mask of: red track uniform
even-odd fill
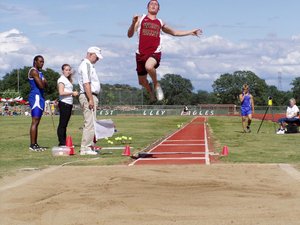
[[[138,28],[138,33],[139,41],[138,50],[136,51],[137,73],[142,76],[147,75],[147,72],[145,68],[145,64],[148,59],[148,58],[153,57],[157,62],[156,68],[158,67],[160,62],[161,56],[161,40],[160,35],[163,24],[163,22],[159,19],[151,20],[147,15],[143,15],[140,21]]]

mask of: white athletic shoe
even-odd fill
[[[278,134],[285,134],[285,130],[281,129],[280,129],[275,133]]]
[[[84,148],[81,148],[80,153],[80,155],[96,155],[99,154],[95,151],[94,151],[88,147]]]
[[[162,101],[164,98],[164,94],[162,89],[160,85],[157,85],[155,89],[156,93],[156,97],[158,101]]]

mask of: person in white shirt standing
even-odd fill
[[[98,97],[99,92],[100,94],[100,82],[98,77],[94,66],[96,62],[104,58],[101,54],[101,49],[98,47],[91,47],[87,50],[87,54],[85,60],[84,58],[78,68],[79,76],[78,81],[80,89],[79,100],[81,106],[83,110],[84,122],[80,153],[82,155],[95,155],[98,153],[92,149],[95,132],[94,127],[94,120],[96,120],[96,110],[99,102]]]
[[[57,129],[57,133],[59,144],[59,146],[65,146],[66,144],[66,134],[68,123],[70,119],[72,111],[73,105],[73,97],[74,97],[78,96],[78,92],[73,90],[72,69],[70,65],[68,64],[63,64],[62,67],[62,74],[60,77],[57,81],[58,90],[59,94],[59,101],[58,105],[60,112],[59,124]]]
[[[296,104],[296,101],[293,97],[291,100],[290,98],[289,104],[291,104],[287,107],[286,116],[286,117],[279,119],[278,122],[280,124],[280,128],[278,129],[277,134],[284,134],[285,132],[286,123],[291,122],[297,122],[295,121],[299,120],[299,109]]]

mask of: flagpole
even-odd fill
[[[17,86],[18,94],[20,94],[19,89],[19,68],[17,71]]]

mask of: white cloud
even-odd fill
[[[184,69],[181,75],[189,78],[195,83],[201,83],[201,79],[207,79],[203,74],[210,74],[211,85],[216,76],[213,74],[222,74],[227,72],[231,73],[237,70],[251,70],[264,79],[271,82],[278,77],[278,72],[282,73],[284,86],[286,90],[293,78],[300,75],[299,71],[300,67],[300,38],[298,39],[294,36],[289,39],[270,38],[254,40],[246,40],[239,42],[232,42],[217,35],[207,37],[202,37],[200,40],[194,37],[182,38],[175,38],[169,36],[163,40],[169,42],[164,45],[165,57],[161,64],[163,67],[165,62],[171,69],[174,65],[177,69],[179,67]],[[202,85],[199,88],[206,89],[208,88]]]
[[[245,40],[238,42],[234,42],[217,35],[199,38],[193,37],[184,37],[180,38],[163,35],[163,54],[161,64],[158,70],[158,75],[160,79],[164,74],[171,73],[179,74],[191,80],[196,91],[197,89],[211,90],[211,86],[214,80],[220,75],[224,73],[232,73],[237,70],[251,70],[264,79],[270,84],[276,84],[277,78],[279,71],[282,75],[283,88],[288,89],[290,83],[295,77],[300,75],[300,35],[295,35],[288,39],[282,39],[275,37],[253,40]],[[42,54],[45,58],[45,66],[60,72],[60,66],[64,63],[69,63],[76,69],[81,60],[85,55],[85,49],[74,48],[73,50],[66,52],[60,49],[50,49],[44,46],[35,46],[25,34],[15,28],[7,31],[0,33],[0,75],[3,75],[15,68],[31,65],[32,59],[36,54]],[[102,52],[104,56],[103,62],[97,63],[96,67],[103,83],[123,83],[138,86],[135,68],[135,54],[136,42],[125,38],[113,43],[101,43]]]
[[[6,23],[10,23],[12,19],[12,16],[14,21],[18,21],[24,23],[28,25],[42,25],[49,24],[49,20],[45,14],[47,13],[40,11],[42,10],[37,10],[27,4],[22,4],[0,3],[0,12],[4,14],[3,15],[0,19],[1,22]],[[37,19],[34,18],[39,18]]]
[[[29,39],[22,34],[21,32],[16,29],[11,29],[11,30],[0,33],[0,43],[1,47],[0,49],[0,53],[8,53],[17,51],[23,47],[25,44],[25,46],[29,44]]]
[[[4,75],[6,73],[11,71],[12,69],[20,67],[22,65],[26,64],[31,63],[32,59],[32,56],[29,57],[28,53],[36,51],[36,47],[31,44],[29,39],[22,33],[18,30],[16,29],[13,29],[0,33],[0,75]]]

